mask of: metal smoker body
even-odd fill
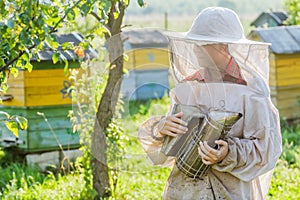
[[[176,156],[176,164],[179,170],[183,172],[186,175],[193,178],[200,178],[206,175],[208,170],[211,166],[203,164],[201,157],[198,152],[199,141],[207,141],[210,146],[214,148],[218,148],[216,144],[215,145],[215,140],[221,139],[225,137],[228,133],[233,125],[242,117],[242,114],[228,111],[218,110],[211,110],[203,117],[195,116],[190,118],[188,122],[188,133],[178,136],[174,138],[168,136],[166,137],[161,151],[168,156]]]

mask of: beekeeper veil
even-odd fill
[[[172,73],[176,84],[187,81],[218,82],[223,83],[227,82],[244,84],[257,92],[267,96],[269,95],[268,78],[269,71],[268,54],[268,46],[269,44],[246,39],[242,25],[236,13],[230,9],[219,7],[210,7],[203,10],[195,19],[189,31],[185,33],[171,32],[165,33],[169,39],[169,48]],[[225,78],[229,73],[230,77]],[[232,69],[237,67],[237,69]]]

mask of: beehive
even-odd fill
[[[124,48],[125,52],[129,58],[127,62],[124,62],[124,67],[130,72],[124,77],[121,89],[121,94],[124,99],[137,100],[144,100],[156,98],[160,98],[168,93],[170,85],[169,82],[169,67],[168,44],[168,40],[159,30],[151,29],[145,29],[141,30],[131,30],[122,32],[122,36],[124,40]]]
[[[270,67],[269,82],[271,93],[271,99],[278,109],[281,117],[288,119],[295,119],[300,117],[300,106],[299,102],[300,92],[300,26],[281,26],[271,28],[257,29],[251,32],[249,36],[252,39],[261,41],[271,43],[270,50]]]
[[[68,116],[69,110],[72,110],[72,101],[70,87],[73,83],[69,79],[64,72],[64,63],[53,64],[52,59],[53,52],[49,51],[40,52],[40,62],[32,60],[33,69],[31,72],[25,71],[19,71],[19,75],[15,78],[10,75],[8,82],[9,88],[5,97],[1,96],[4,100],[0,109],[12,115],[14,114],[26,117],[28,121],[28,126],[27,130],[20,131],[19,136],[19,142],[18,149],[26,153],[59,150],[61,147],[65,149],[77,148],[80,146],[78,133],[72,133],[72,125]],[[81,39],[80,35],[72,34],[58,35],[59,43],[68,42],[74,42],[75,45],[79,43]],[[74,51],[64,52],[65,57],[69,60],[69,68],[79,69],[80,65],[74,58]],[[0,131],[0,140],[10,141],[14,140],[13,134],[9,132],[3,124]],[[91,49],[85,53],[91,54]],[[44,118],[41,113],[46,117]]]

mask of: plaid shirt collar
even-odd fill
[[[240,70],[240,68],[232,56],[231,58],[227,65],[226,71],[222,78],[224,82],[228,82],[246,85],[247,84],[246,82],[241,75]],[[195,80],[203,82],[209,80],[209,76],[206,70],[200,70],[190,76],[187,77],[183,80],[187,81],[191,81]]]
[[[223,76],[223,81],[246,85],[246,82],[241,75],[240,70],[240,68],[235,60],[234,60],[232,56],[228,64],[226,70],[226,72]]]

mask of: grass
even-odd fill
[[[122,162],[117,163],[118,173],[117,183],[114,189],[114,196],[110,199],[161,199],[164,188],[170,169],[152,166],[147,160],[143,151],[137,140],[137,131],[142,122],[151,116],[156,115],[164,115],[168,109],[168,98],[166,97],[161,100],[157,100],[150,102],[132,102],[126,106],[129,109],[123,114],[123,118],[119,120],[125,131],[126,136],[125,145],[125,156]],[[66,175],[55,174],[51,172],[44,173],[40,173],[37,168],[29,167],[19,163],[0,163],[0,199],[42,199],[46,200],[51,199],[90,199],[93,195],[93,191],[86,189],[83,184],[85,180],[80,167],[77,167],[75,171],[71,172]],[[288,126],[283,126],[282,134],[284,143],[283,147],[284,151],[274,171],[274,174],[268,196],[269,200],[286,199],[300,199],[300,127],[292,128]],[[0,150],[0,162],[4,157],[4,153]]]

